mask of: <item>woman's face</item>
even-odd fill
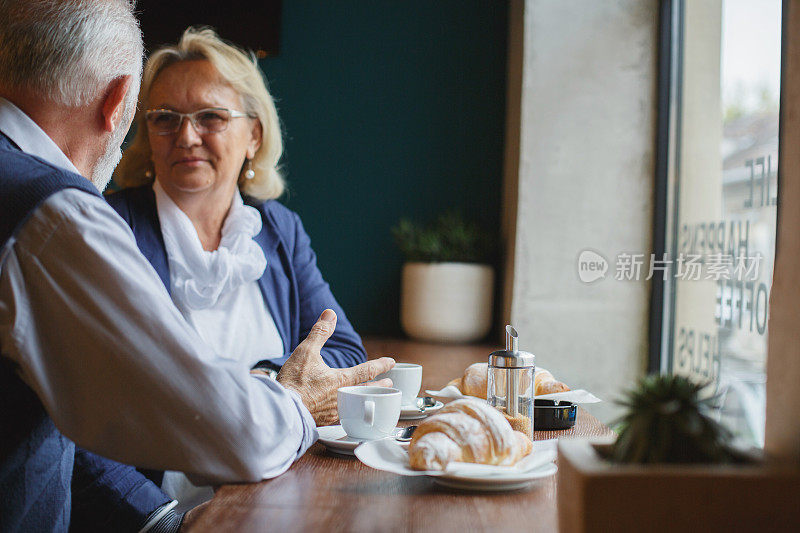
[[[230,198],[235,188],[245,159],[253,158],[261,142],[261,128],[258,120],[249,118],[231,118],[226,130],[215,133],[197,133],[190,120],[186,117],[175,134],[159,135],[149,132],[149,139],[156,176],[164,189],[174,198],[197,193],[212,193],[221,199]],[[216,69],[210,62],[203,60],[194,60],[177,63],[164,69],[152,84],[147,103],[147,109],[166,109],[183,113],[188,113],[207,108],[220,107],[243,112],[241,98],[233,88],[221,79]]]

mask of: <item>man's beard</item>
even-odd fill
[[[108,143],[106,151],[98,161],[93,170],[90,179],[97,189],[102,193],[107,186],[112,176],[114,170],[122,157],[121,140],[117,139],[118,135],[114,131],[114,135]],[[122,131],[122,128],[117,128],[117,131]]]
[[[122,119],[114,132],[108,142],[104,153],[96,163],[90,178],[95,187],[102,193],[105,189],[111,179],[114,170],[120,161],[122,156],[121,144],[124,140],[128,130],[123,125],[130,124],[136,105],[136,97],[131,97],[132,93],[129,91],[126,97]]]

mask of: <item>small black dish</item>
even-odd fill
[[[577,405],[567,401],[561,401],[557,402],[553,400],[537,399],[534,402],[534,430],[553,430],[568,429],[574,426],[577,414]]]

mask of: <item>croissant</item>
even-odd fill
[[[448,385],[455,385],[464,395],[487,399],[488,363],[476,363],[471,365],[466,369],[463,377],[452,380]],[[541,368],[537,368],[534,376],[535,396],[568,391],[571,389],[562,382],[556,380],[550,372]],[[526,379],[526,383],[520,383],[521,390],[525,390],[529,385]]]
[[[571,389],[562,382],[556,380],[550,372],[544,369],[538,368],[535,372],[534,378],[535,390],[535,395],[541,395],[568,391]]]
[[[532,442],[527,436],[513,429],[501,413],[483,401],[472,398],[465,398],[451,402],[438,413],[422,422],[415,431],[408,450],[411,468],[419,470],[444,470],[449,462],[456,461],[495,465],[512,465],[532,451]]]
[[[451,381],[448,385],[455,385],[464,395],[487,399],[487,393],[488,363],[476,363],[471,365],[466,369],[463,377]]]

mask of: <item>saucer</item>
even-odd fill
[[[341,425],[335,425],[331,426],[326,426],[318,427],[319,440],[330,452],[345,455],[354,455],[354,451],[359,445],[373,439],[357,439],[349,437],[344,430]]]
[[[410,468],[407,449],[400,446],[396,441],[388,439],[365,442],[354,452],[361,462],[373,468],[405,476],[428,476],[433,482],[447,487],[480,492],[509,491],[525,489],[554,475],[558,468],[552,461],[556,458],[555,439],[534,442],[532,455],[528,461],[529,466],[516,467],[480,465],[464,465],[451,471],[421,471]]]
[[[552,462],[535,469],[516,475],[470,475],[446,474],[430,477],[434,482],[447,487],[463,490],[492,492],[497,491],[513,491],[527,488],[539,479],[550,477],[557,472],[557,466]]]
[[[424,418],[440,410],[444,406],[443,402],[437,400],[435,405],[426,409],[421,413],[416,405],[401,405],[400,420],[415,420]]]

